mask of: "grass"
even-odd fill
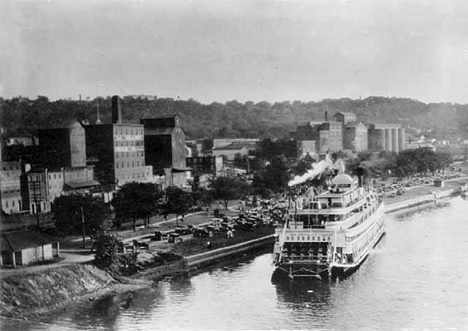
[[[263,237],[274,234],[276,228],[264,226],[251,231],[236,231],[233,238],[227,238],[225,232],[221,232],[215,233],[214,237],[210,238],[194,238],[175,244],[172,250],[175,253],[184,256],[188,256],[208,251],[214,249],[230,246],[243,242]],[[211,242],[211,248],[207,248],[207,242]]]

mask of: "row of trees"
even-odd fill
[[[428,104],[411,99],[401,98],[369,97],[365,99],[354,100],[347,98],[322,100],[317,102],[311,101],[287,101],[271,103],[264,101],[255,103],[250,101],[243,103],[234,100],[223,103],[202,104],[194,100],[176,100],[169,98],[149,98],[128,96],[123,98],[123,117],[126,122],[139,122],[140,118],[146,118],[171,115],[177,113],[181,115],[184,122],[183,126],[188,138],[217,137],[260,137],[285,138],[298,124],[313,120],[323,120],[325,110],[331,117],[335,112],[346,111],[355,113],[362,122],[397,122],[408,128],[411,127],[429,131],[434,135],[463,135],[468,138],[468,105],[463,105],[446,103]],[[99,105],[101,120],[110,124],[111,112],[110,96],[80,101],[74,100],[64,100],[50,101],[46,96],[38,96],[35,100],[19,97],[8,99],[0,98],[0,121],[7,130],[22,134],[33,133],[36,129],[54,126],[64,126],[73,118],[87,119],[94,124],[96,120],[96,109]]]
[[[287,188],[288,181],[295,175],[301,175],[313,167],[314,160],[310,158],[303,159],[291,166],[285,156],[276,156],[256,173],[250,182],[246,178],[228,177],[220,177],[212,180],[208,189],[200,188],[192,192],[188,192],[177,187],[170,187],[163,191],[159,190],[158,186],[150,183],[129,183],[123,186],[117,193],[112,202],[115,215],[114,225],[118,227],[124,223],[131,222],[135,231],[137,220],[143,220],[148,227],[150,218],[156,215],[164,215],[175,214],[177,219],[184,216],[195,206],[201,207],[209,205],[216,200],[223,204],[227,210],[229,200],[241,199],[249,195],[259,195],[265,198],[270,197],[274,194],[284,192]],[[407,177],[419,174],[434,173],[438,171],[442,171],[452,163],[451,154],[444,152],[434,152],[430,150],[419,149],[402,151],[400,154],[385,152],[379,154],[364,152],[350,158],[338,153],[333,155],[334,160],[341,158],[345,160],[348,173],[355,174],[358,168],[363,168],[367,177],[391,176]],[[58,197],[53,204],[53,211],[57,230],[66,236],[75,233],[81,233],[84,229],[88,235],[93,235],[109,225],[105,222],[110,218],[110,210],[101,199],[90,196],[71,195]]]
[[[433,174],[438,171],[444,171],[453,161],[451,153],[443,151],[437,152],[427,149],[416,149],[414,150],[406,150],[399,153],[387,152],[382,152],[378,154],[367,152],[359,153],[357,157],[347,159],[346,164],[349,172],[354,173],[359,166],[364,168],[367,176],[371,177],[386,176],[390,175],[404,178],[420,174],[425,175],[429,173]]]
[[[150,225],[150,218],[157,215],[161,215],[165,217],[170,214],[175,214],[177,222],[180,216],[184,217],[192,208],[210,205],[216,199],[227,208],[229,200],[238,199],[249,194],[250,188],[246,182],[238,178],[221,177],[211,181],[209,189],[200,188],[193,192],[189,192],[177,187],[168,187],[165,191],[161,191],[157,185],[150,183],[138,183],[134,182],[125,184],[117,193],[111,203],[115,215],[113,224],[107,223],[111,215],[110,209],[101,198],[88,195],[78,195],[60,196],[54,202],[52,209],[57,231],[63,235],[81,234],[83,231],[92,236],[112,225],[119,227],[124,223],[131,222],[134,231],[138,220],[143,220],[146,227]]]

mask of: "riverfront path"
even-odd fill
[[[87,244],[87,248],[82,249],[82,237],[74,237],[61,244],[61,255],[62,259],[58,262],[49,264],[41,265],[12,268],[0,268],[0,278],[17,274],[21,274],[41,271],[66,265],[77,263],[86,263],[94,260],[94,255],[90,251],[91,244],[88,237]],[[437,192],[449,191],[455,189],[468,183],[468,177],[455,178],[457,179],[445,180],[445,187],[435,187],[431,184],[406,188],[406,192],[402,195],[391,198],[384,198],[384,203],[388,206]],[[139,227],[136,232],[130,230],[115,232],[125,242],[130,242],[135,239],[138,240],[153,234],[155,230],[164,231],[173,229],[176,225],[176,219],[173,217],[167,220],[158,220],[151,224],[149,228]],[[186,215],[183,223],[179,217],[178,225],[203,225],[211,222],[212,214],[205,211],[201,211],[192,214]],[[174,245],[165,241],[151,242],[151,247],[164,250],[169,249]],[[221,213],[226,213],[233,216],[239,212],[235,210],[235,205],[231,205],[228,211],[219,209]]]

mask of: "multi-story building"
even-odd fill
[[[155,175],[166,174],[170,174],[170,184],[176,186],[187,186],[187,173],[190,169],[186,165],[186,157],[187,155],[185,143],[185,134],[181,125],[181,118],[178,114],[172,117],[140,119],[140,123],[144,126],[144,139],[146,163],[152,166]]]
[[[368,150],[368,130],[366,125],[361,122],[350,122],[343,126],[343,147],[354,152],[360,152]]]
[[[191,168],[191,172],[193,172],[194,177],[204,174],[210,174],[216,177],[221,175],[223,170],[223,161],[222,157],[218,156],[196,156],[192,157],[187,157],[186,160],[187,167]]]
[[[52,210],[52,206],[56,198],[57,198],[65,194],[66,190],[64,174],[64,168],[52,170],[46,170],[46,174],[47,178],[46,179],[47,199],[46,203],[47,203],[46,207],[47,211]]]
[[[333,117],[336,122],[342,123],[343,139],[343,148],[355,152],[360,152],[368,149],[368,130],[366,125],[361,122],[358,122],[355,114],[348,112],[337,112]]]
[[[47,168],[48,174],[48,189],[49,193],[48,198],[49,205],[60,195],[72,193],[84,193],[98,190],[99,184],[94,177],[94,169],[86,164],[86,135],[85,126],[75,119],[68,127],[64,128],[43,129],[39,130],[39,134],[40,160],[43,167]]]
[[[86,143],[85,130],[82,124],[77,121],[73,121],[68,128],[64,128],[42,129],[38,131],[39,139],[39,144],[41,156],[42,166],[50,168],[55,167],[86,167]]]
[[[329,122],[325,122],[320,126],[319,143],[319,153],[322,154],[329,152],[335,152],[339,151],[343,149],[343,135],[342,124],[339,122],[335,122],[331,121]]]
[[[108,190],[114,190],[116,186],[121,186],[126,183],[134,181],[139,182],[146,181],[145,172],[145,155],[144,128],[142,124],[123,124],[122,121],[120,97],[112,96],[112,124],[98,124],[85,126],[87,159],[95,165],[95,173],[97,181]]]
[[[45,169],[35,169],[28,172],[23,175],[25,179],[25,189],[23,189],[24,194],[23,199],[27,204],[31,214],[37,214],[51,211],[50,210],[50,200],[48,197],[48,171]]]
[[[342,125],[346,125],[349,123],[356,122],[356,114],[345,112],[339,112],[334,115],[333,116],[333,120],[334,118],[335,122],[340,122],[344,124]]]
[[[24,207],[22,198],[21,193],[21,180],[22,168],[20,162],[0,162],[0,195],[2,210],[3,213],[10,214],[19,213],[17,212],[23,211]]]
[[[296,141],[316,141],[316,151],[320,155],[330,152],[336,152],[343,149],[347,149],[355,152],[359,152],[367,150],[399,152],[404,150],[405,131],[400,124],[365,124],[356,120],[356,114],[345,112],[339,112],[334,115],[334,121],[327,121],[327,113],[325,113],[325,121],[310,121],[305,125],[297,127],[296,132],[291,133]]]
[[[343,149],[343,135],[342,122],[332,121],[328,121],[327,113],[325,116],[325,121],[309,121],[306,125],[298,126],[295,132],[291,133],[296,141],[315,141],[317,153],[321,155],[331,152],[336,152]]]

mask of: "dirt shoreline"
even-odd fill
[[[168,277],[172,277],[183,274],[188,275],[193,272],[198,273],[213,265],[220,263],[218,259],[193,267],[188,267],[186,258],[176,262],[152,268],[145,269],[130,277],[117,276],[104,271],[89,270],[87,276],[98,279],[96,286],[87,288],[85,284],[81,291],[70,291],[71,295],[60,300],[54,298],[55,291],[48,291],[50,297],[44,298],[44,302],[28,305],[28,299],[20,297],[17,292],[22,288],[26,288],[36,282],[35,278],[40,277],[41,273],[33,273],[20,276],[5,277],[1,281],[1,294],[0,301],[1,307],[0,316],[8,318],[35,321],[47,320],[53,315],[57,313],[109,295],[115,296],[117,300],[124,300],[123,295],[128,292],[150,287],[156,282]],[[452,190],[456,187],[466,182],[468,178],[463,178],[443,188],[428,187],[416,188],[407,195],[385,201],[386,205],[400,204],[404,201],[423,196],[429,193]],[[70,269],[65,277],[75,277],[74,281],[79,282],[80,273],[74,274],[69,272],[75,266],[65,266],[43,273],[45,278],[52,277],[51,273],[58,272],[64,272],[64,269]],[[227,257],[223,255],[222,262],[233,261],[240,255],[235,253]],[[258,247],[254,247],[243,252],[243,255],[249,254],[253,251],[258,251]],[[83,264],[83,268],[97,268],[89,264]],[[68,286],[68,282],[64,282],[58,285]],[[6,291],[5,284],[8,284],[10,288]],[[406,208],[412,207],[410,202]],[[55,302],[55,304],[46,304],[49,302]],[[37,299],[33,296],[30,301]],[[13,286],[20,286],[16,290]],[[58,289],[61,295],[62,289]],[[9,294],[13,297],[8,298]]]

